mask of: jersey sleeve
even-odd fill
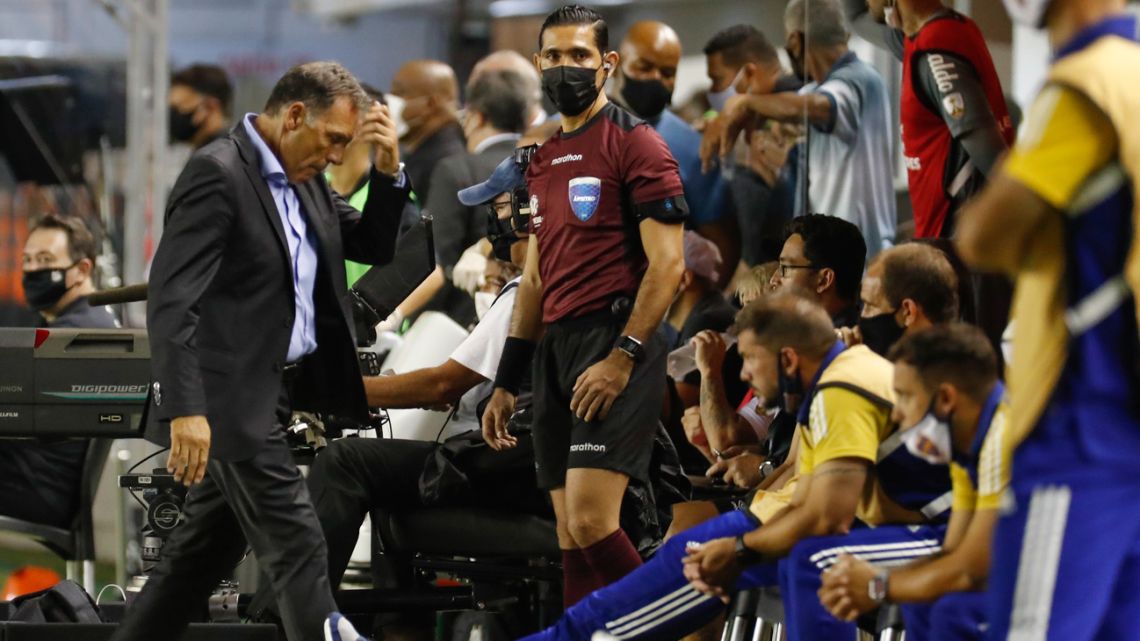
[[[952,511],[975,511],[977,502],[977,492],[967,470],[957,463],[950,463],[950,472],[952,491]]]
[[[809,423],[801,441],[801,449],[811,453],[802,459],[799,472],[806,475],[828,461],[843,458],[859,458],[873,464],[877,459],[879,440],[879,427],[883,420],[883,409],[856,393],[842,388],[827,388],[815,393],[809,413]]]
[[[678,164],[661,136],[646,124],[636,126],[625,136],[621,164],[622,179],[636,218],[640,220],[647,218],[673,223],[684,222],[688,216],[688,206],[685,200]]]
[[[919,92],[928,105],[939,113],[954,138],[958,138],[980,128],[998,128],[998,124],[990,106],[985,90],[979,76],[971,63],[961,57],[946,53],[923,52],[919,54],[913,67]]]
[[[1056,209],[1065,210],[1072,204],[1087,180],[1116,156],[1119,140],[1108,118],[1084,96],[1069,88],[1053,85],[1043,90],[1029,110],[1020,136],[1003,167],[1006,174],[1032,191]]]
[[[998,509],[1002,495],[1009,484],[1012,452],[1012,446],[1008,435],[1006,407],[1003,405],[994,418],[989,431],[985,438],[979,458],[978,477],[978,496],[976,509]]]

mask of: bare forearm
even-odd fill
[[[442,267],[437,266],[421,284],[398,305],[398,309],[407,317],[413,315],[426,305],[444,285],[444,273]]]
[[[542,325],[541,320],[541,310],[542,284],[524,276],[519,285],[511,320],[510,336],[524,339],[536,343],[541,336]]]
[[[972,564],[962,558],[962,554],[951,553],[931,560],[908,566],[892,573],[888,583],[888,599],[893,602],[904,603],[929,602],[949,593],[978,590],[984,583],[984,579],[972,576],[968,569]]]
[[[630,317],[625,326],[623,334],[634,338],[643,343],[647,342],[660,325],[678,287],[683,269],[683,262],[665,261],[651,261],[639,288]]]
[[[392,408],[413,408],[443,405],[454,401],[473,386],[484,380],[479,374],[457,365],[450,369],[444,366],[423,369],[403,374],[374,377],[366,377],[364,381],[367,400],[370,407]]]
[[[701,419],[711,449],[722,451],[734,443],[727,442],[735,431],[736,416],[728,402],[721,373],[711,371],[707,373],[702,373],[700,387],[700,400],[699,404]]]

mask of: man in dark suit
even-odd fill
[[[148,437],[171,446],[167,467],[179,480],[190,487],[183,522],[172,534],[161,560],[115,637],[117,641],[178,638],[190,615],[243,556],[248,542],[274,586],[289,641],[342,637],[335,631],[341,623],[328,582],[325,543],[301,474],[292,459],[283,428],[293,407],[363,419],[366,405],[345,290],[344,258],[370,264],[388,262],[394,251],[397,226],[410,187],[398,159],[395,128],[385,107],[371,103],[353,76],[337,63],[315,62],[292,68],[277,82],[262,113],[245,115],[228,136],[196,151],[177,181],[168,206],[165,235],[154,259],[150,280],[148,321],[154,379],[148,411]],[[354,134],[377,148],[369,197],[360,213],[333,193],[322,174],[328,163],[338,164]]]

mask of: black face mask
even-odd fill
[[[803,60],[798,58],[793,52],[791,48],[785,47],[785,50],[788,55],[793,73],[801,82],[806,82],[806,75],[805,64]]]
[[[661,114],[671,101],[672,93],[660,80],[638,80],[625,75],[621,95],[634,114],[642,118],[653,118]]]
[[[542,87],[545,95],[553,102],[560,113],[567,116],[576,116],[582,113],[595,102],[600,92],[595,79],[600,68],[584,68],[565,65],[542,70]]]
[[[778,392],[775,399],[766,399],[766,409],[778,409],[787,413],[793,413],[797,411],[805,390],[797,372],[795,376],[789,376],[785,374],[783,367],[778,357],[776,365],[777,370]]]
[[[183,112],[179,110],[174,106],[170,106],[170,112],[168,118],[168,128],[170,139],[176,142],[189,142],[197,133],[200,127],[193,122],[194,108],[188,112]]]
[[[66,268],[43,269],[34,271],[24,271],[22,279],[22,283],[27,303],[32,310],[41,311],[51,308],[62,298],[69,288],[66,284],[66,273],[74,264]]]
[[[900,339],[905,331],[903,327],[899,326],[895,318],[896,312],[890,312],[871,317],[860,318],[858,323],[863,343],[873,351],[878,354],[885,357],[892,345]]]

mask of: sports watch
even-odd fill
[[[762,554],[747,547],[744,540],[744,535],[742,534],[735,537],[735,553],[738,564],[742,567],[757,564],[763,560]]]
[[[880,570],[877,574],[870,579],[868,583],[868,596],[876,605],[881,604],[886,601],[888,590],[888,582],[889,574],[887,570]]]
[[[766,460],[759,465],[759,475],[761,481],[765,480],[774,470],[774,464],[770,460]]]
[[[615,348],[622,352],[631,359],[636,362],[640,361],[644,353],[644,347],[642,342],[631,336],[624,335],[619,337],[615,344]]]

